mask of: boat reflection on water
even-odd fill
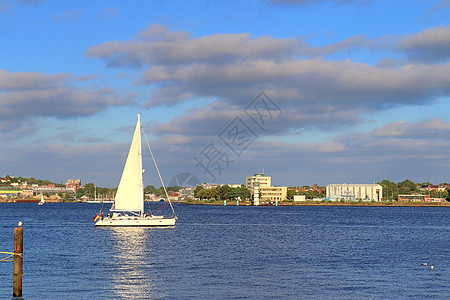
[[[140,227],[113,227],[108,228],[111,233],[112,250],[111,261],[114,266],[111,270],[111,284],[116,295],[121,299],[147,299],[154,298],[152,291],[154,286],[153,281],[155,274],[153,267],[149,260],[151,249],[148,249],[148,245],[147,240],[149,236],[146,228]]]

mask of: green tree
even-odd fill
[[[404,194],[410,194],[417,190],[417,184],[408,179],[406,179],[398,184],[400,188],[399,193]]]
[[[197,192],[195,197],[201,200],[204,198],[204,195],[206,191],[206,189],[202,189]]]
[[[231,199],[233,196],[232,189],[231,187],[227,185],[222,185],[224,186],[220,186],[215,189],[218,200],[229,199]]]
[[[155,194],[157,190],[153,185],[147,185],[144,189],[144,193],[147,194]]]
[[[62,197],[63,202],[68,202],[70,198],[70,194],[69,193],[65,193]]]
[[[437,198],[439,197],[439,193],[438,191],[433,189],[434,190],[430,190],[429,194],[431,198]]]
[[[287,199],[289,200],[293,200],[295,194],[296,196],[297,194],[298,193],[294,190],[288,189],[287,192]]]
[[[250,193],[247,188],[243,185],[239,186],[241,187],[231,188],[229,189],[226,195],[226,199],[235,200],[239,199],[246,200],[244,199],[249,198]],[[247,192],[248,190],[248,194]]]
[[[168,186],[170,187],[166,187],[167,191],[179,192],[182,188],[181,186]]]
[[[384,201],[392,200],[397,200],[398,198],[398,189],[397,184],[388,180],[384,180],[378,183],[383,187],[383,193],[382,197]]]
[[[85,195],[91,198],[93,198],[95,195],[95,185],[92,183],[87,183],[87,185],[86,183],[84,187],[85,193]]]
[[[218,193],[217,188],[213,189],[206,189],[204,193],[204,198],[209,199],[218,199]]]
[[[194,197],[197,198],[202,199],[204,188],[202,186],[198,185],[194,191]]]
[[[111,193],[111,189],[102,187],[97,187],[96,189],[97,197],[100,198],[109,198]]]
[[[79,188],[78,190],[77,188],[76,197],[79,199],[85,195],[85,188]]]
[[[239,196],[242,200],[249,199],[251,194],[250,191],[246,186],[242,185],[240,185],[242,186],[237,188],[238,194],[238,198]]]

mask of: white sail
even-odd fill
[[[40,203],[39,201],[38,205],[43,205],[45,202],[42,192],[41,191],[40,197],[41,195]]]
[[[143,188],[142,171],[141,133],[140,115],[138,115],[138,120],[129,152],[115,198],[114,211],[138,211],[142,214],[144,210]]]
[[[166,226],[174,226],[177,218],[169,199],[170,208],[172,208],[173,216],[168,218],[161,215],[155,215],[151,213],[144,214],[144,197],[142,163],[141,138],[141,130],[140,115],[138,115],[138,119],[130,149],[121,178],[113,207],[110,211],[113,211],[112,215],[109,214],[105,217],[102,212],[94,217],[95,226],[151,226],[155,227]],[[164,187],[161,176],[158,169],[149,145],[147,139],[145,138],[156,167],[159,176]]]

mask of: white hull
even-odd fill
[[[41,192],[41,198],[39,203],[37,204],[39,205],[43,205],[45,202],[44,198]]]
[[[174,226],[177,218],[165,218],[161,216],[152,216],[147,217],[135,216],[119,216],[117,217],[106,217],[102,220],[98,220],[95,224],[95,226],[131,226],[138,227],[142,226],[147,227],[155,227],[170,226]]]
[[[115,197],[113,206],[111,210],[112,214],[108,214],[106,218],[100,212],[100,221],[98,215],[93,219],[97,221],[94,226],[117,226],[124,227],[145,226],[149,227],[174,226],[177,218],[169,199],[169,203],[173,213],[173,217],[169,218],[165,218],[162,216],[157,216],[144,214],[144,192],[142,160],[141,137],[141,129],[140,114],[138,114],[138,118],[130,148]],[[155,161],[154,162],[157,171],[162,183],[160,174]],[[154,158],[149,147],[152,158]]]

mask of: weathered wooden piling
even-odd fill
[[[22,290],[23,268],[23,227],[14,227],[14,256],[13,279],[13,299],[16,299],[22,297]]]

